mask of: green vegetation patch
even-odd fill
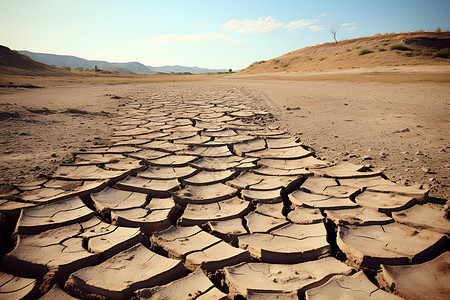
[[[367,49],[363,49],[359,51],[359,56],[368,54],[374,52],[372,51]]]
[[[437,54],[438,57],[445,58],[449,58],[450,56],[450,48],[443,48],[445,49],[440,49]]]
[[[392,50],[398,50],[402,51],[411,50],[404,45],[402,44],[393,44],[395,45],[391,45],[390,48]]]

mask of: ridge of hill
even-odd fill
[[[266,61],[259,61],[252,64],[238,73],[243,74],[247,74],[302,71],[332,69],[337,69],[367,67],[407,65],[428,64],[449,64],[448,54],[450,46],[450,32],[437,33],[433,32],[425,32],[423,33],[406,33],[377,35],[373,36],[340,41],[336,43],[326,43],[296,50]]]
[[[69,72],[61,69],[38,62],[25,55],[22,54],[7,47],[0,45],[0,74],[17,75],[54,75],[58,76],[65,75],[69,74]]]
[[[138,62],[117,63],[113,63],[105,61],[93,60],[87,60],[79,57],[66,55],[62,55],[42,53],[36,53],[24,50],[18,51],[18,52],[24,55],[28,56],[34,60],[48,65],[54,65],[58,67],[64,66],[68,66],[73,69],[79,67],[92,69],[96,66],[100,69],[104,70],[113,71],[118,71],[125,72],[129,71],[137,73],[154,73],[154,71],[146,66]]]
[[[105,61],[93,60],[89,60],[74,56],[43,53],[37,53],[24,50],[18,51],[18,52],[31,58],[36,61],[49,65],[54,65],[58,67],[68,66],[74,69],[79,67],[92,69],[96,66],[102,70],[113,71],[143,73],[168,72],[187,72],[195,74],[222,72],[228,71],[228,69],[211,69],[205,68],[174,65],[155,67],[136,62],[118,63],[113,63]]]
[[[194,74],[214,73],[217,72],[228,72],[228,69],[213,69],[197,67],[198,66],[192,67],[176,65],[169,65],[165,66],[156,67],[152,66],[146,66],[158,72],[188,72]]]

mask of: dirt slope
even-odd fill
[[[40,63],[33,60],[27,56],[23,55],[4,46],[0,45],[0,74],[5,75],[43,75],[41,76],[52,75],[57,76],[62,75],[66,75],[70,74],[69,72],[61,69]]]
[[[429,65],[438,64],[450,64],[450,59],[436,56],[440,49],[450,48],[450,32],[436,33],[428,32],[426,33],[412,33],[390,34],[340,41],[337,43],[328,43],[296,50],[267,61],[256,62],[238,73],[245,74],[304,71],[309,70],[316,70],[350,68],[408,65],[425,64]],[[403,50],[391,49],[392,45],[401,45],[405,47]],[[367,50],[369,53],[360,55],[361,50]]]

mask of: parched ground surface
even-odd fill
[[[448,246],[449,222],[446,216],[445,165],[447,157],[433,154],[446,152],[445,112],[448,107],[443,84],[383,86],[365,84],[365,95],[357,84],[347,85],[341,82],[275,83],[223,78],[201,82],[56,87],[32,92],[22,92],[6,95],[2,104],[2,135],[7,142],[2,144],[2,180],[5,184],[0,202],[2,232],[1,293],[15,297],[65,297],[127,299],[131,297],[161,299],[191,298],[208,299],[277,297],[289,299],[342,296],[360,298],[376,295],[381,298],[416,297],[417,292],[445,299],[450,292]],[[435,164],[422,171],[436,178],[425,183],[396,162],[404,143],[415,152],[407,156]],[[416,117],[407,114],[400,95],[433,95],[436,102],[429,110],[436,116],[425,123],[423,98],[415,100]],[[385,135],[380,134],[379,119],[386,118]],[[392,172],[402,169],[407,185]],[[367,95],[363,104],[357,102],[357,96]],[[416,164],[407,166],[418,172]],[[392,168],[383,165],[388,160]]]

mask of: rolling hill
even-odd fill
[[[146,66],[158,72],[188,72],[194,74],[214,73],[217,72],[226,72],[229,70],[227,69],[214,69],[202,68],[195,66],[196,67],[191,67],[176,65],[170,65],[166,66],[155,67],[151,66]]]
[[[28,56],[34,60],[48,65],[54,65],[58,67],[64,66],[68,66],[73,69],[79,67],[92,69],[96,66],[102,70],[127,72],[128,71],[139,73],[154,73],[154,71],[146,66],[138,62],[117,63],[113,63],[105,61],[88,60],[74,56],[60,55],[41,53],[36,53],[28,51],[23,50],[17,52]]]
[[[341,41],[334,43],[329,43],[308,47],[293,51],[269,60],[255,62],[238,73],[242,74],[247,74],[302,71],[332,69],[385,66],[427,64],[431,65],[436,64],[449,64],[450,32],[437,33],[431,32],[423,33],[408,33],[377,35],[373,36]]]
[[[53,75],[60,76],[70,74],[68,71],[64,70],[54,67],[35,61],[29,57],[18,52],[12,50],[7,47],[0,45],[0,74],[15,75]]]
[[[228,71],[228,69],[213,69],[175,65],[156,67],[144,65],[138,62],[117,63],[113,63],[105,61],[89,60],[74,56],[50,54],[44,53],[37,53],[24,50],[18,51],[18,52],[31,58],[36,61],[49,65],[54,65],[58,67],[64,66],[68,66],[73,69],[79,67],[92,69],[96,66],[102,70],[126,72],[144,73],[167,72],[189,72],[195,74],[220,72],[223,71]]]

